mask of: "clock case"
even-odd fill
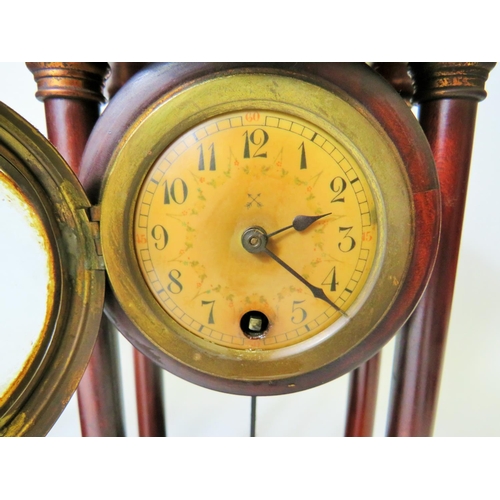
[[[431,152],[419,125],[402,99],[384,80],[364,63],[168,63],[153,65],[130,80],[115,96],[93,130],[83,157],[80,176],[84,190],[74,174],[50,143],[20,116],[1,103],[0,110],[0,153],[7,161],[28,197],[36,199],[35,205],[43,214],[47,232],[53,244],[57,272],[56,301],[50,322],[43,334],[42,347],[29,361],[15,390],[0,408],[0,435],[44,435],[50,430],[76,389],[90,357],[97,334],[104,301],[105,271],[100,235],[101,195],[109,164],[121,142],[130,132],[131,127],[170,96],[192,84],[230,74],[263,73],[298,79],[341,94],[361,113],[375,120],[394,146],[406,167],[414,210],[413,249],[405,279],[391,308],[369,335],[339,359],[299,376],[246,380],[237,374],[222,376],[197,369],[194,365],[169,356],[151,342],[129,318],[111,289],[106,293],[105,313],[134,346],[160,366],[181,377],[202,386],[234,394],[263,395],[281,394],[307,389],[343,375],[371,357],[390,339],[414,309],[427,283],[437,248],[440,218],[438,185]]]
[[[107,294],[105,309],[112,321],[136,348],[158,365],[187,380],[208,388],[230,393],[248,395],[273,395],[299,391],[327,382],[348,372],[375,354],[396,332],[414,309],[427,283],[437,250],[440,221],[439,188],[432,154],[424,134],[408,106],[389,84],[364,63],[165,63],[151,65],[127,82],[113,98],[92,132],[82,160],[81,179],[93,204],[102,205],[101,230],[106,216],[108,248],[103,234],[104,257],[113,253],[113,261],[106,264],[114,293]],[[239,353],[212,345],[179,331],[176,322],[167,323],[168,319],[148,290],[138,270],[131,241],[133,204],[120,202],[118,207],[104,207],[103,198],[114,191],[113,199],[137,196],[137,187],[144,179],[147,168],[169,143],[198,122],[193,116],[206,117],[232,110],[231,98],[256,110],[259,105],[272,106],[280,102],[282,90],[280,79],[289,80],[314,92],[335,94],[373,126],[406,168],[405,179],[412,206],[412,246],[406,259],[403,279],[396,281],[397,295],[378,322],[371,326],[368,335],[361,335],[341,353],[323,354],[330,348],[326,343],[314,353],[299,352],[290,357],[260,358],[238,361]],[[293,100],[295,109],[308,107],[309,97],[301,93],[304,99],[288,96],[282,110]],[[251,76],[270,77],[269,90],[264,86],[253,87]],[[233,78],[242,82],[241,98],[230,82]],[[169,109],[170,103],[184,94],[184,104]],[[113,276],[126,269],[118,279],[112,280],[110,266],[115,266]],[[229,82],[227,86],[217,83],[223,80]],[[147,296],[148,301],[135,300]],[[158,116],[166,118],[167,126]],[[191,114],[183,109],[191,107]],[[107,190],[111,184],[117,188]]]

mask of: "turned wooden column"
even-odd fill
[[[493,63],[410,63],[416,86],[415,101],[420,104],[420,121],[429,141],[437,167],[442,199],[442,221],[441,240],[435,267],[428,286],[421,301],[399,337],[395,355],[388,424],[388,436],[431,436],[433,429],[442,365],[453,295],[464,211],[476,116],[477,104],[487,96],[484,87]]]
[[[48,134],[48,137],[76,174],[79,174],[82,154],[87,140],[100,113],[100,104],[105,101],[103,93],[104,81],[110,71],[107,63],[42,62],[26,64],[33,74],[38,86],[36,97],[44,102]],[[78,388],[78,402],[82,436],[124,436],[124,425],[116,334],[104,314],[95,347],[85,374]]]
[[[381,353],[380,351],[359,367],[350,373],[348,396],[348,409],[345,433],[345,437],[368,437],[372,436],[375,417],[381,359]]]
[[[348,406],[345,433],[345,437],[372,437],[375,418],[381,362],[381,352],[379,352],[351,373],[348,392]],[[373,69],[386,79],[410,106],[414,90],[413,81],[408,72],[408,63],[393,63],[373,63]]]

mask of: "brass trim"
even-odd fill
[[[482,102],[486,97],[485,84],[489,76],[489,72],[495,67],[496,63],[462,62],[448,62],[418,63],[409,63],[410,73],[415,80],[416,90],[414,98],[414,102],[421,103],[427,101],[438,99],[464,98]]]
[[[23,381],[24,389],[15,403],[15,411],[0,415],[0,435],[11,436],[39,436],[47,433],[60,415],[76,389],[90,357],[97,334],[104,297],[104,272],[100,270],[92,232],[86,213],[89,203],[83,190],[72,171],[53,147],[37,130],[4,104],[0,102],[0,150],[12,166],[31,186],[31,193],[37,193],[38,200],[35,206],[43,210],[46,229],[52,242],[57,268],[60,278],[56,284],[57,302],[54,306],[54,321],[43,334],[46,348],[33,365],[32,370],[34,383]]]
[[[43,101],[48,98],[70,98],[87,100],[101,102],[106,102],[103,94],[104,86],[104,81],[110,73],[110,69],[108,63],[72,62],[28,62],[26,65],[33,75],[38,87],[36,94],[38,100]]]

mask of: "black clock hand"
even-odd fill
[[[319,219],[327,216],[332,214],[330,213],[317,216],[313,216],[299,215],[294,218],[292,225],[287,226],[271,233],[267,234],[267,238],[269,238],[288,229],[293,228],[297,231],[302,231],[306,229],[313,223]]]
[[[326,302],[343,315],[347,317],[347,314],[345,313],[336,305],[328,298],[322,289],[315,286],[310,283],[276,255],[272,252],[266,247],[263,251],[265,253],[277,262],[306,286],[307,286],[312,293],[314,297],[322,300]]]
[[[282,260],[270,250],[267,247],[268,236],[263,228],[257,226],[253,226],[245,231],[242,236],[242,243],[244,248],[251,253],[265,253],[305,285],[312,292],[313,296],[326,302],[343,315],[347,317],[347,314],[343,311],[328,298],[322,289],[315,286],[310,283],[303,277]]]

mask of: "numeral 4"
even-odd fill
[[[336,266],[334,266],[330,271],[323,282],[322,281],[322,285],[326,285],[330,286],[330,291],[336,291],[336,288],[338,285],[336,274]]]

